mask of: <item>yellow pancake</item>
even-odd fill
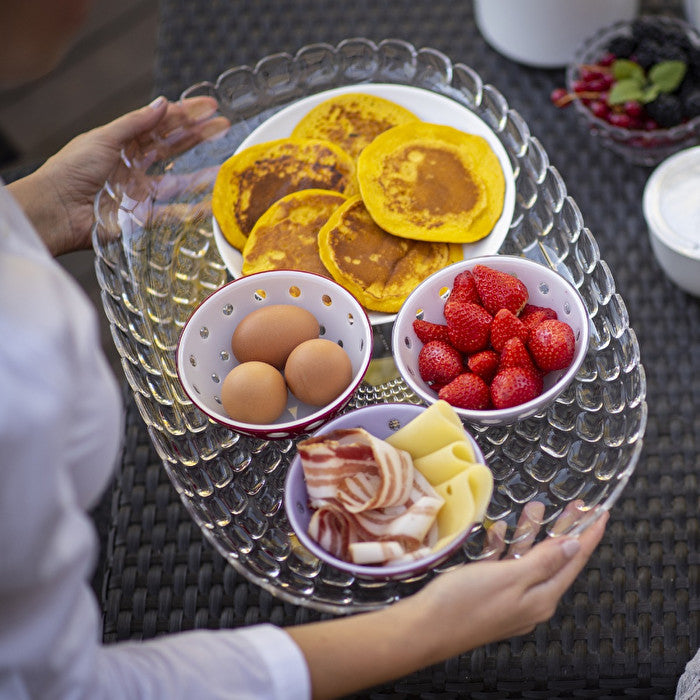
[[[412,112],[389,100],[373,95],[358,93],[347,93],[327,99],[309,111],[298,123],[292,133],[292,137],[315,138],[327,139],[337,144],[356,159],[365,146],[381,133],[395,126],[418,120]]]
[[[309,189],[289,194],[272,204],[268,210],[259,218],[248,237],[243,252],[243,261],[242,272],[245,275],[260,271],[278,269],[294,269],[317,273],[329,277],[333,277],[323,264],[319,255],[318,240],[318,232],[336,209],[346,201],[346,197],[338,192],[318,189]]]
[[[502,211],[505,192],[505,178],[498,158],[484,138],[448,126],[415,122],[395,127],[379,135],[362,151],[357,164],[357,177],[362,197],[369,212],[378,225],[395,235],[418,240],[463,243],[476,241],[490,233]]]
[[[338,146],[328,141],[317,139],[285,138],[254,145],[232,156],[222,164],[214,184],[212,200],[212,210],[221,231],[231,245],[242,251],[257,220],[275,201],[292,192],[312,188],[326,189],[354,195],[357,190],[354,159]]]
[[[410,292],[426,277],[449,264],[463,258],[461,246],[448,243],[416,241],[391,235],[380,228],[370,216],[360,196],[350,198],[333,213],[328,221],[320,230],[318,241],[321,260],[336,280],[356,297],[364,307],[370,310],[393,313],[397,311]]]

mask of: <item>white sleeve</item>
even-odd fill
[[[137,698],[142,699],[213,698],[309,698],[310,683],[303,655],[286,632],[266,625],[233,631],[198,631],[159,638],[152,641],[102,645],[98,605],[89,582],[94,565],[97,543],[93,525],[85,511],[104,487],[118,453],[123,417],[118,388],[101,352],[94,310],[71,279],[43,251],[23,250],[4,225],[0,208],[0,699],[87,700]]]
[[[287,633],[271,625],[258,625],[233,631],[191,631],[163,637],[147,642],[128,642],[102,648],[98,660],[96,678],[100,688],[109,686],[114,698],[165,698],[169,700],[214,699],[234,698],[240,700],[251,699],[307,700],[310,696],[310,683],[303,654]],[[96,698],[102,697],[99,691],[85,696]]]

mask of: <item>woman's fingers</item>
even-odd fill
[[[230,127],[230,122],[224,117],[218,116],[203,122],[193,123],[186,127],[180,127],[159,142],[158,147],[161,157],[173,156],[186,151],[201,142],[221,136]]]
[[[541,529],[545,508],[543,503],[536,501],[531,501],[524,506],[514,533],[512,543],[508,549],[507,557],[514,558],[520,557],[531,549],[534,542]]]
[[[574,581],[603,537],[610,513],[606,510],[602,510],[597,520],[586,528],[584,532],[576,538],[581,546],[579,551],[574,558],[558,571],[545,585],[552,592],[560,591],[560,596]]]
[[[158,132],[160,136],[166,137],[172,132],[183,127],[188,127],[196,123],[207,120],[217,112],[218,106],[216,99],[207,96],[191,97],[175,103],[170,103],[167,111],[163,119],[158,126]]]
[[[561,536],[550,539],[541,543],[520,559],[519,563],[527,564],[524,583],[526,589],[523,595],[523,600],[527,608],[539,611],[538,616],[541,621],[549,618],[553,613],[560,598],[572,584],[585,565],[603,536],[608,518],[608,512],[603,510],[597,521],[591,525],[578,537]]]
[[[580,499],[569,502],[558,517],[550,531],[552,535],[562,535],[571,529],[577,523],[578,523],[584,514],[585,504]]]
[[[183,124],[162,135],[152,131],[126,145],[124,149],[124,157],[131,166],[146,170],[158,161],[173,157],[185,152],[191,148],[204,141],[220,137],[229,129],[231,123],[224,117],[218,116],[202,121]]]
[[[505,538],[507,533],[507,526],[504,521],[500,520],[490,524],[486,531],[485,543],[483,549],[484,555],[480,560],[494,560],[499,559],[505,550],[506,546]]]
[[[158,98],[149,105],[128,113],[99,128],[104,136],[113,144],[115,149],[135,139],[139,139],[145,134],[156,128],[164,119],[169,106],[165,99]]]

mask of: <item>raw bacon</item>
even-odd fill
[[[433,545],[437,539],[436,517],[444,501],[414,466],[410,455],[373,436],[362,428],[335,430],[326,435],[301,441],[298,446],[306,481],[310,504],[314,511],[309,527],[309,534],[325,549],[338,558],[361,564],[380,564],[404,558]]]

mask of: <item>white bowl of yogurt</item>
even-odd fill
[[[654,170],[645,187],[643,199],[643,209],[648,228],[653,252],[666,275],[683,290],[695,296],[700,296],[700,145],[679,152],[666,159]]]

